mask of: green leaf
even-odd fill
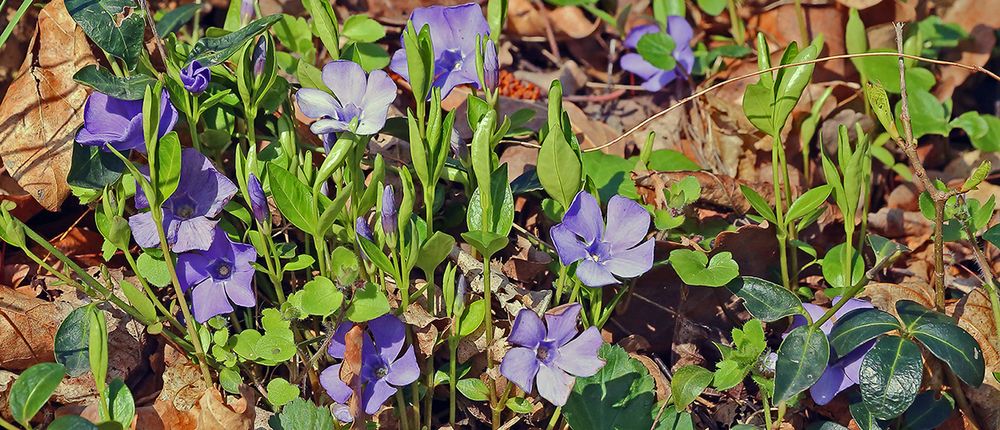
[[[310,255],[306,254],[299,254],[294,257],[283,266],[283,271],[296,271],[308,268],[312,266],[315,262],[315,258]]]
[[[779,133],[784,126],[788,117],[800,98],[805,88],[811,80],[815,64],[810,64],[784,69],[778,72],[778,79],[775,83],[775,98],[772,118],[773,130]],[[813,40],[812,44],[797,53],[789,63],[797,63],[816,59],[823,46],[823,39],[821,35]]]
[[[868,237],[869,244],[870,244],[875,255],[876,266],[881,265],[883,261],[893,258],[903,253],[906,253],[910,251],[907,247],[899,243],[874,234],[869,234]]]
[[[822,260],[822,271],[824,278],[829,285],[834,288],[847,288],[857,283],[864,275],[864,262],[861,253],[856,251],[851,253],[852,266],[851,279],[845,281],[845,253],[846,243],[840,243],[829,249]]]
[[[161,287],[165,287],[171,283],[170,276],[166,264],[162,259],[156,258],[148,253],[141,253],[136,261],[137,275],[146,279],[150,284]]]
[[[900,300],[895,303],[895,308],[899,317],[903,322],[907,331],[913,331],[926,324],[930,324],[934,323],[941,324],[955,324],[954,320],[948,316],[929,309],[918,303],[910,300]]]
[[[697,0],[697,4],[699,8],[706,13],[712,16],[716,16],[720,14],[726,8],[727,4],[727,0]]]
[[[486,304],[484,299],[480,299],[471,303],[465,307],[459,320],[459,335],[462,337],[468,336],[477,330],[481,325],[484,320],[486,313]]]
[[[732,258],[731,252],[726,251],[715,254],[710,261],[706,253],[688,249],[675,249],[670,253],[669,262],[685,284],[698,286],[721,287],[726,285],[739,276],[739,266]]]
[[[636,48],[637,51],[642,58],[654,66],[662,70],[673,70],[677,65],[676,60],[672,54],[677,44],[669,35],[661,31],[652,33],[648,33],[642,36],[638,42]]]
[[[278,363],[289,360],[296,354],[296,347],[294,341],[289,337],[271,333],[267,333],[259,338],[253,347],[254,354],[258,357]]]
[[[242,377],[239,372],[231,368],[223,368],[219,373],[219,381],[221,386],[226,392],[234,394],[239,394],[239,388],[243,383]]]
[[[742,103],[745,116],[754,126],[766,134],[773,135],[776,133],[772,124],[771,120],[773,113],[772,107],[774,98],[773,89],[768,83],[772,75],[766,74],[761,76],[760,80],[756,83],[748,85],[745,90]]]
[[[321,40],[325,48],[331,53],[333,58],[337,59],[340,55],[339,32],[337,18],[332,8],[330,2],[322,0],[305,0],[303,3],[311,16],[315,33]]]
[[[862,361],[859,375],[862,399],[875,418],[885,420],[895,418],[904,412],[915,399],[922,379],[922,370],[923,362],[919,347],[912,342],[901,337],[891,336],[882,336],[876,343],[873,348],[866,353]]]
[[[631,178],[631,172],[637,161],[633,159],[625,159],[618,156],[597,151],[582,153],[583,171],[598,191],[598,197],[601,202],[608,202],[612,196],[619,194],[631,199],[639,198],[634,182]]]
[[[951,129],[945,108],[935,96],[928,91],[915,90],[908,88],[908,104],[911,121],[912,131],[914,140],[930,134],[947,136]],[[903,129],[901,122],[901,103],[897,103],[894,113],[898,123],[896,128]]]
[[[855,8],[851,8],[846,26],[845,43],[847,52],[851,54],[860,54],[868,51],[868,41],[864,23],[860,17],[859,11]],[[856,60],[854,57],[852,61]]]
[[[139,313],[148,322],[156,321],[156,312],[154,304],[146,295],[146,294],[124,279],[118,282],[121,288],[128,301]]]
[[[175,192],[178,186],[181,169],[181,148],[178,136],[174,130],[164,135],[159,141],[156,147],[157,152],[156,157],[155,174],[151,176],[156,181],[152,184],[159,195],[159,201],[164,202]]]
[[[675,406],[677,410],[684,410],[712,383],[713,377],[712,372],[700,366],[694,365],[689,365],[681,368],[676,371],[671,382],[671,394]]]
[[[104,311],[96,307],[89,307],[88,320],[89,332],[88,349],[90,366],[98,392],[103,391],[106,385],[108,366],[108,331]]]
[[[945,392],[939,392],[931,390],[920,393],[911,405],[903,415],[901,428],[908,430],[929,430],[936,429],[948,419],[954,410],[954,400]]]
[[[357,322],[365,322],[381,316],[389,312],[390,308],[387,298],[377,285],[369,282],[365,285],[363,289],[356,291],[349,307],[346,312],[346,316],[350,321]]]
[[[984,355],[980,346],[968,332],[953,323],[929,323],[920,325],[911,331],[911,335],[918,340],[933,354],[950,367],[961,380],[974,387],[978,387],[983,383],[985,375],[985,368]]]
[[[116,156],[110,152],[102,150],[96,146],[82,145],[74,141],[71,167],[66,181],[72,186],[96,190],[100,190],[119,179],[125,170],[125,164]]]
[[[341,35],[356,41],[370,43],[376,42],[380,40],[385,36],[386,30],[381,24],[365,14],[356,14],[349,17],[344,21],[343,28]]]
[[[788,400],[815,384],[826,369],[830,353],[830,346],[826,335],[818,327],[810,326],[800,326],[790,332],[781,344],[777,352],[777,359],[774,383],[774,398],[775,402]]]
[[[290,383],[283,378],[278,377],[269,381],[266,388],[267,390],[267,399],[274,407],[279,407],[284,405],[299,397],[300,391],[299,387]]]
[[[272,429],[279,430],[316,429],[329,429],[334,427],[333,418],[328,407],[320,407],[306,400],[300,398],[296,398],[282,408],[280,413],[269,420]]]
[[[797,297],[786,289],[770,281],[754,277],[746,276],[736,279],[727,287],[736,295],[744,300],[744,305],[753,316],[767,322],[771,322],[803,312],[801,303]]]
[[[584,378],[578,378],[563,409],[566,419],[572,429],[576,430],[649,429],[652,425],[652,410],[655,401],[654,382],[644,365],[629,356],[625,350],[618,346],[603,344],[598,355],[607,363],[595,375]]]
[[[63,365],[55,363],[41,363],[28,368],[18,376],[11,387],[8,400],[11,416],[26,428],[30,420],[46,403],[61,381],[65,374],[65,369]]]
[[[492,213],[486,218],[484,227],[484,217],[481,199],[482,188],[477,188],[473,193],[468,206],[467,219],[467,224],[469,231],[477,231],[484,230],[503,236],[508,235],[513,225],[514,209],[514,203],[513,194],[507,179],[507,165],[503,164],[491,174],[490,184],[491,188],[490,197]]]
[[[652,151],[647,166],[650,170],[661,171],[696,171],[701,170],[701,167],[682,153],[674,150],[664,149]],[[630,157],[629,161],[637,161],[638,157]]]
[[[225,62],[236,53],[241,50],[244,45],[264,32],[271,26],[282,18],[283,14],[274,14],[253,21],[236,31],[217,37],[203,37],[197,41],[188,56],[186,63],[189,64],[194,61],[198,61],[203,67],[210,67]]]
[[[101,410],[101,418],[106,421],[113,421],[121,424],[122,428],[130,428],[135,417],[136,411],[133,396],[128,386],[119,378],[115,378],[107,388],[105,396],[110,405],[106,408],[110,412],[110,416],[103,416],[103,407]]]
[[[201,7],[199,4],[195,3],[180,5],[166,13],[162,17],[156,24],[157,33],[162,37],[167,37],[170,33],[174,32],[191,20],[194,15]]]
[[[844,356],[865,343],[885,333],[902,328],[897,319],[889,313],[876,309],[869,308],[853,311],[839,318],[830,333],[829,338],[831,345],[839,356]]]
[[[752,188],[741,184],[740,187],[741,191],[750,204],[753,209],[764,218],[772,223],[776,223],[777,219],[774,211],[764,198]]]
[[[508,399],[506,403],[506,407],[516,414],[527,414],[533,412],[533,405],[530,400],[522,397],[514,397]]]
[[[84,306],[75,309],[69,313],[60,325],[55,336],[54,353],[56,362],[64,366],[69,377],[78,377],[90,370],[89,355],[89,306]]]
[[[446,259],[452,250],[455,244],[455,240],[452,236],[440,231],[435,231],[433,235],[423,244],[417,257],[416,266],[421,268],[426,275],[431,276],[436,268]]]
[[[155,79],[145,74],[137,73],[127,77],[118,77],[106,69],[100,68],[96,65],[87,65],[74,74],[73,79],[77,82],[90,87],[97,91],[112,97],[125,100],[142,100],[147,86],[152,85]]]
[[[799,197],[790,205],[786,214],[786,222],[791,222],[807,215],[816,210],[829,196],[832,191],[832,187],[828,185],[823,185],[812,189],[804,193]]]
[[[479,378],[468,378],[457,381],[456,386],[457,390],[464,396],[470,400],[482,402],[488,400],[489,392],[487,386]]]
[[[491,232],[479,231],[462,232],[463,239],[475,248],[482,254],[491,256],[507,246],[509,242],[507,235],[502,236]]]
[[[654,420],[659,420],[654,423],[652,430],[695,430],[691,414],[687,412],[683,411],[678,412],[676,408],[672,405],[668,405],[665,407],[660,406],[664,402],[660,402],[658,405],[654,406],[652,412]],[[737,430],[734,426],[731,430]]]
[[[1000,248],[1000,224],[996,224],[990,228],[982,235],[983,239],[994,245],[994,247]]]
[[[860,430],[881,430],[885,428],[883,423],[876,418],[868,407],[863,402],[860,402],[849,405],[849,410]]]
[[[327,317],[340,308],[343,301],[343,293],[337,289],[332,280],[322,276],[318,276],[306,283],[303,287],[302,306],[302,310],[310,315],[314,315],[323,317]]]
[[[1000,151],[1000,119],[993,115],[981,115],[981,118],[985,121],[987,128],[984,134],[977,136],[970,136],[971,143],[978,149],[989,152],[996,152]]]
[[[389,274],[395,274],[395,269],[389,259],[377,245],[365,238],[359,236],[358,241],[365,255],[376,267]]]
[[[47,430],[98,430],[98,427],[86,419],[78,415],[66,415],[58,418],[51,423],[47,428]]]
[[[576,152],[559,129],[551,129],[542,143],[537,159],[537,167],[536,171],[540,182],[548,195],[561,204],[564,209],[568,208],[577,193],[581,190],[582,174],[582,162]]]
[[[91,40],[103,50],[112,55],[123,60],[131,71],[135,68],[143,45],[145,25],[142,9],[133,0],[66,0],[65,5],[68,12],[80,26]]]
[[[369,73],[386,67],[390,62],[390,57],[385,48],[377,44],[373,43],[354,42],[347,45],[343,51],[343,55],[344,59],[349,59],[361,65],[364,70]]]
[[[272,190],[272,195],[279,210],[286,219],[301,230],[312,233],[317,232],[317,219],[318,215],[312,208],[312,192],[310,188],[296,177],[276,163],[268,163],[269,180]]]

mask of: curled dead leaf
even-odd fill
[[[71,162],[72,145],[76,131],[83,121],[83,109],[87,94],[86,88],[71,78],[83,66],[95,63],[90,47],[82,30],[69,15],[62,0],[56,0],[47,4],[39,14],[37,31],[32,41],[29,55],[22,67],[20,76],[10,85],[0,106],[0,157],[11,176],[45,208],[51,211],[57,210],[70,191],[66,180]]]

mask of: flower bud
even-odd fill
[[[180,78],[185,89],[195,95],[203,93],[207,88],[210,81],[211,75],[209,68],[202,66],[200,62],[196,61],[192,61],[188,66],[181,69],[180,74]]]
[[[398,228],[398,209],[394,195],[394,191],[391,185],[386,185],[383,192],[382,198],[381,219],[383,231],[388,235],[395,234]]]
[[[253,216],[258,223],[263,224],[266,222],[269,216],[269,208],[266,196],[259,180],[254,173],[250,173],[247,183],[248,192]]]

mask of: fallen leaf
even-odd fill
[[[22,67],[21,75],[12,83],[0,104],[0,141],[5,142],[0,148],[0,157],[11,176],[45,208],[51,211],[57,210],[70,191],[66,179],[71,162],[72,143],[77,129],[83,122],[83,109],[87,94],[86,88],[71,78],[83,66],[96,63],[82,30],[69,15],[62,0],[56,0],[47,4],[40,13],[37,30],[30,47],[36,55],[29,55]]]
[[[33,297],[26,296],[7,288],[0,288],[0,344],[4,345],[0,354],[0,365],[3,369],[22,370],[41,362],[50,362],[54,360],[53,343],[59,325],[68,311],[63,312],[56,304]]]
[[[993,372],[1000,372],[1000,339],[997,335],[993,319],[990,300],[982,288],[977,288],[960,300],[946,307],[947,313],[958,319],[958,325],[972,335],[983,351],[986,371],[986,376],[983,384],[979,387],[966,386],[965,391],[968,398],[982,423],[987,428],[1000,428],[1000,409],[996,408],[1000,401],[1000,383],[993,376]]]

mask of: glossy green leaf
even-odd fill
[[[346,312],[346,316],[350,321],[357,322],[365,322],[386,314],[390,311],[389,303],[385,295],[377,285],[369,282],[365,285],[363,289],[355,291],[352,301]]]
[[[226,61],[240,50],[246,44],[264,32],[271,26],[282,18],[283,14],[274,14],[253,21],[236,31],[217,37],[204,37],[198,40],[187,57],[187,64],[197,60],[203,67],[210,67]]]
[[[90,87],[97,91],[112,97],[125,100],[142,100],[147,86],[153,85],[154,78],[142,73],[137,73],[127,77],[117,76],[108,70],[94,65],[88,65],[78,70],[72,78],[77,82]]]
[[[277,363],[283,362],[291,359],[296,354],[296,347],[294,341],[289,337],[271,333],[267,333],[261,336],[253,346],[254,354],[258,357]]]
[[[642,58],[654,66],[662,70],[673,70],[677,65],[673,52],[676,46],[676,42],[669,35],[664,32],[646,33],[641,37],[636,46],[636,50]]]
[[[328,278],[322,276],[318,276],[308,282],[303,287],[302,306],[302,310],[310,315],[325,317],[330,315],[340,308],[343,301],[343,294],[335,285],[333,281]]]
[[[911,331],[912,336],[918,340],[932,353],[951,368],[962,381],[974,387],[978,387],[983,383],[985,375],[985,364],[983,351],[974,338],[966,331],[953,323],[929,323],[920,325]]]
[[[162,259],[154,257],[149,253],[144,252],[136,259],[136,263],[138,275],[146,279],[150,284],[161,287],[165,287],[171,283],[170,276],[166,264]]]
[[[309,401],[300,398],[296,398],[282,408],[280,413],[269,420],[272,430],[324,429],[334,428],[334,421],[329,408],[324,407],[320,407]]]
[[[952,414],[955,408],[953,399],[946,392],[937,392],[932,390],[920,393],[904,414],[902,418],[902,429],[911,430],[932,430],[937,428],[947,420]]]
[[[534,408],[532,402],[526,398],[522,397],[514,397],[508,399],[506,403],[506,407],[516,414],[527,414],[532,412]]]
[[[156,24],[157,33],[162,37],[166,37],[171,33],[179,29],[193,18],[195,12],[201,8],[200,4],[194,3],[180,5],[164,14]]]
[[[750,204],[753,209],[764,218],[772,223],[776,223],[777,219],[774,211],[769,203],[755,190],[745,185],[740,184],[741,191]]]
[[[477,188],[473,193],[469,202],[467,216],[467,224],[469,231],[476,231],[485,230],[503,236],[508,235],[513,225],[514,209],[514,201],[513,194],[508,182],[507,165],[503,164],[492,173],[490,181],[491,186],[490,197],[492,213],[484,217],[481,199],[482,188]]]
[[[86,419],[78,415],[64,415],[53,421],[47,428],[47,430],[98,430],[98,427]]]
[[[831,345],[839,356],[844,356],[865,343],[881,335],[901,328],[897,319],[889,313],[877,309],[869,308],[852,311],[839,318],[830,333],[829,338]]]
[[[713,287],[723,287],[739,276],[739,266],[732,258],[732,254],[728,251],[720,252],[709,258],[705,253],[688,249],[675,249],[670,253],[669,262],[684,283],[689,285]]]
[[[989,228],[986,232],[982,234],[983,239],[994,245],[994,247],[1000,248],[1000,223],[998,223]]]
[[[278,377],[269,381],[266,388],[268,402],[275,407],[279,407],[284,405],[299,397],[300,391],[299,387],[290,383],[283,378]]]
[[[46,403],[61,381],[65,374],[65,368],[61,364],[53,363],[39,363],[25,370],[17,378],[11,387],[8,400],[10,413],[14,420],[26,427],[31,419]]]
[[[675,372],[671,381],[671,394],[675,406],[677,410],[684,410],[712,383],[713,377],[712,372],[700,366],[694,365],[688,365],[679,369]]]
[[[473,302],[466,306],[459,321],[459,332],[460,336],[465,337],[470,335],[478,329],[482,324],[486,315],[486,304],[484,298]]]
[[[457,390],[464,396],[470,400],[480,402],[488,400],[489,392],[487,386],[479,378],[468,378],[457,381],[456,386]]]
[[[911,341],[895,336],[884,336],[879,338],[873,348],[866,353],[862,361],[859,376],[862,399],[875,418],[883,420],[895,418],[904,412],[914,400],[921,383],[923,362],[919,347]]]
[[[117,422],[124,428],[130,428],[136,415],[136,410],[133,396],[128,386],[119,378],[115,378],[107,388],[104,398],[110,403],[107,409],[111,416],[104,416],[104,408],[100,408],[102,420]]]
[[[462,238],[471,245],[483,254],[491,256],[507,246],[510,241],[506,235],[502,236],[491,232],[479,231],[462,232]]]
[[[181,169],[181,147],[179,137],[175,131],[171,131],[164,135],[159,141],[156,147],[157,151],[156,157],[155,174],[151,176],[155,182],[151,184],[157,190],[159,202],[164,202],[175,192],[178,186]]]
[[[607,363],[595,375],[584,378],[577,378],[567,402],[563,407],[563,412],[571,428],[575,430],[615,430],[648,429],[652,427],[652,411],[655,401],[655,384],[647,369],[620,347],[604,344],[599,351],[599,356]]]
[[[814,211],[824,203],[832,191],[832,187],[828,185],[823,185],[814,188],[804,193],[799,197],[790,205],[786,214],[786,221],[790,222],[806,216]]]
[[[727,0],[697,0],[697,4],[699,8],[706,13],[712,16],[716,16],[720,14],[726,8],[727,4]],[[679,15],[683,17],[683,14]]]
[[[106,186],[118,180],[126,169],[124,163],[116,156],[110,152],[102,150],[95,146],[83,145],[73,142],[72,164],[66,181],[72,186],[96,190],[102,189]]]
[[[322,0],[305,0],[303,3],[310,14],[315,32],[322,42],[324,46],[332,55],[333,59],[339,59],[340,50],[339,31],[337,19],[330,2]]]
[[[850,405],[849,410],[859,429],[864,430],[882,430],[886,428],[885,423],[878,420],[864,403],[859,402]]]
[[[825,370],[829,359],[830,347],[827,337],[818,327],[808,326],[800,326],[790,332],[781,344],[777,352],[777,359],[774,383],[774,398],[776,402],[790,399],[809,388],[818,381]]]
[[[435,231],[433,235],[422,245],[416,261],[416,266],[421,268],[427,276],[431,276],[436,268],[445,260],[453,249],[456,240],[450,235],[440,231]]]
[[[129,69],[134,69],[138,61],[143,45],[145,25],[144,14],[138,4],[131,0],[66,0],[65,5],[68,12],[80,26],[91,40],[106,52],[125,61]]]
[[[60,325],[55,336],[54,353],[56,362],[62,364],[70,377],[78,377],[90,370],[89,353],[89,306],[84,306],[75,309],[69,313]]]
[[[377,245],[365,238],[358,236],[358,242],[364,252],[365,257],[369,259],[376,267],[389,274],[394,275],[396,271],[389,259]]]
[[[318,215],[312,208],[312,191],[307,185],[276,163],[269,163],[268,168],[269,180],[276,205],[281,213],[287,220],[300,229],[307,232],[315,232],[317,228],[317,219]]]
[[[564,209],[569,207],[576,195],[581,189],[581,184],[583,176],[582,163],[577,153],[560,130],[550,130],[543,141],[538,155],[536,171],[540,182],[548,195],[561,204]]]
[[[822,260],[822,272],[825,280],[831,287],[838,288],[847,288],[859,282],[864,275],[864,262],[861,254],[855,250],[851,255],[852,264],[851,279],[845,281],[845,253],[846,243],[840,243],[830,248]]]
[[[899,243],[874,234],[868,234],[868,241],[875,255],[876,266],[882,264],[883,261],[894,258],[901,254],[906,253],[910,251],[907,247]]]
[[[89,334],[88,347],[90,367],[98,391],[104,391],[106,384],[108,365],[108,331],[106,319],[104,311],[96,307],[89,307],[88,318]]]
[[[786,289],[775,283],[755,277],[746,276],[736,279],[727,286],[733,293],[744,300],[744,305],[753,316],[766,322],[771,322],[803,312],[801,303],[797,297]]]
[[[386,30],[381,24],[365,14],[356,14],[350,16],[344,21],[341,35],[350,39],[357,41],[370,43],[379,41],[385,36]]]
[[[935,323],[942,324],[953,324],[956,322],[948,316],[927,308],[916,302],[909,300],[900,300],[895,303],[895,308],[900,319],[903,323],[908,331],[912,331],[923,325]]]

